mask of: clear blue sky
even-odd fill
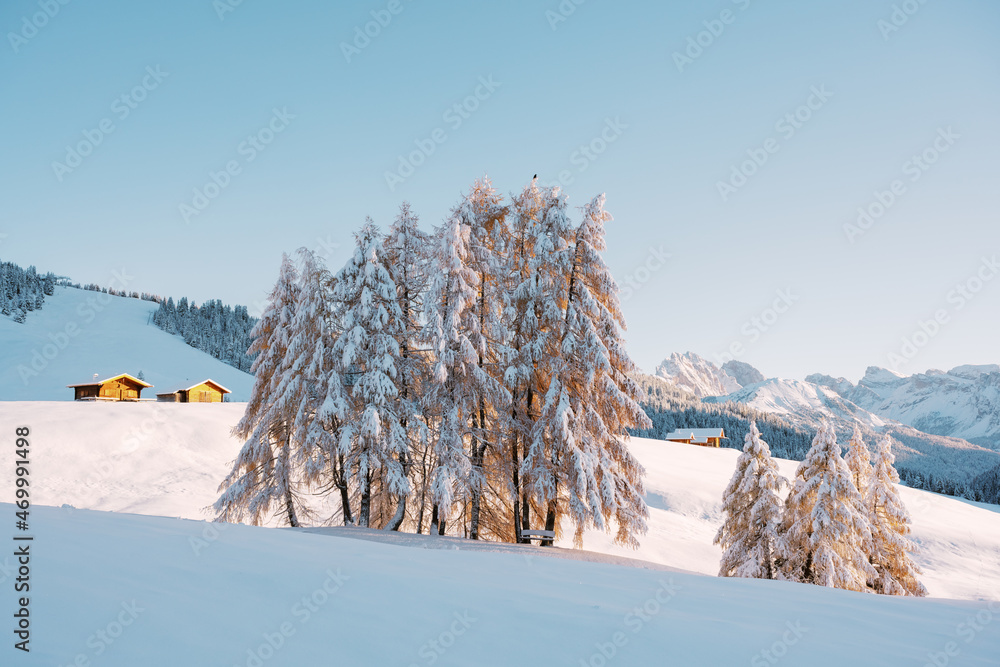
[[[646,370],[672,351],[692,350],[714,360],[737,342],[740,356],[772,377],[824,372],[857,380],[867,365],[885,366],[916,335],[915,356],[897,367],[904,373],[1000,360],[1000,277],[977,284],[982,258],[1000,254],[1000,39],[1000,4],[990,0],[765,2],[752,0],[673,3],[586,1],[558,23],[559,2],[293,2],[246,0],[222,16],[212,0],[69,2],[48,18],[37,1],[11,0],[0,7],[3,131],[0,135],[0,258],[107,285],[117,269],[132,276],[128,289],[253,305],[269,290],[282,252],[333,241],[330,262],[343,262],[354,230],[368,214],[385,227],[406,198],[427,228],[438,223],[474,179],[487,173],[502,192],[518,190],[535,174],[551,184],[563,178],[572,205],[605,191],[615,220],[609,228],[608,260],[618,280],[639,285],[625,300],[630,350]],[[884,214],[851,242],[844,230],[897,179],[900,192]],[[238,171],[199,214],[184,216],[179,209],[231,161]],[[385,180],[419,141],[435,150],[393,190]],[[723,199],[718,183],[754,153],[763,165]],[[352,43],[374,13],[391,21],[348,59],[341,43]],[[919,9],[892,31],[893,4]],[[692,38],[707,45],[689,62],[676,62]],[[944,320],[926,340],[918,324],[939,312]],[[82,142],[98,144],[77,163],[66,151]],[[790,305],[770,313],[780,290],[791,291]],[[448,109],[479,92],[462,116]],[[971,280],[971,301],[951,291]],[[908,162],[927,151],[933,165]]]

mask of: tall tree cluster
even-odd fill
[[[584,205],[580,222],[572,222],[564,194],[533,181],[518,194],[504,199],[486,179],[475,183],[432,234],[424,233],[407,203],[385,234],[368,219],[355,236],[354,253],[338,272],[327,270],[313,253],[302,249],[297,264],[286,258],[267,310],[252,332],[255,384],[246,414],[235,433],[246,440],[215,506],[219,519],[261,522],[276,514],[292,525],[302,520],[307,494],[325,498],[332,511],[324,520],[369,527],[519,542],[525,529],[570,530],[579,543],[586,528],[613,531],[617,542],[634,546],[646,526],[642,468],[624,444],[628,429],[651,427],[639,404],[643,394],[623,342],[624,323],[615,282],[604,260],[606,224],[612,220],[602,194]]]
[[[847,456],[843,457],[832,426],[824,422],[814,439],[812,446],[797,470],[784,504],[777,493],[787,482],[780,474],[754,424],[750,429],[735,473],[722,498],[726,519],[715,540],[724,549],[719,575],[779,579],[882,594],[923,596],[928,592],[916,578],[921,573],[911,557],[916,548],[910,537],[910,518],[897,492],[898,476],[893,466],[892,437],[885,433],[880,440],[874,462],[859,430],[852,435]]]
[[[10,318],[16,322],[23,323],[27,314],[42,307],[45,297],[53,294],[57,279],[53,273],[39,274],[34,266],[30,266],[26,269],[10,262],[0,262],[0,314]]]
[[[169,333],[181,336],[187,344],[243,371],[251,371],[255,356],[248,352],[253,340],[251,333],[258,320],[249,315],[246,306],[228,306],[217,300],[210,300],[199,306],[183,297],[175,303],[172,297],[165,300],[159,299],[158,309],[154,312],[152,322],[158,327]]]

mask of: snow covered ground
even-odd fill
[[[241,444],[228,434],[245,407],[241,404],[99,404],[64,402],[0,402],[0,433],[11,433],[17,424],[33,428],[32,484],[37,504],[196,519],[209,518],[205,509],[218,497],[217,488]],[[653,440],[633,439],[631,447],[646,469],[647,501],[650,508],[649,533],[642,537],[639,551],[613,546],[610,536],[592,530],[584,536],[585,549],[715,576],[721,551],[711,543],[721,521],[721,495],[735,467],[736,450],[703,448]],[[922,548],[916,559],[925,572],[922,579],[933,597],[1000,600],[1000,506],[980,505],[904,487],[901,493],[913,516],[915,536]],[[0,488],[12,488],[13,465],[0,461]],[[793,476],[796,462],[779,461],[784,475]],[[561,546],[571,547],[569,538]]]
[[[33,400],[64,401],[73,399],[73,392],[67,385],[90,381],[95,373],[107,378],[122,373],[136,374],[141,371],[153,388],[144,390],[144,395],[155,399],[155,392],[187,381],[198,382],[209,377],[233,391],[231,398],[236,401],[247,401],[252,384],[251,376],[185,344],[181,338],[166,333],[150,323],[150,316],[158,306],[152,302],[57,286],[55,293],[46,299],[42,309],[28,314],[25,323],[19,324],[0,316],[0,400]]]
[[[464,665],[544,664],[549,665],[917,665],[928,664],[995,665],[1000,651],[1000,604],[952,600],[890,598],[780,582],[722,579],[686,573],[549,557],[545,548],[523,547],[512,553],[443,548],[463,541],[412,536],[406,546],[328,535],[231,525],[218,532],[216,524],[63,508],[38,508],[33,512],[35,541],[32,563],[32,653],[16,656],[8,640],[0,651],[3,664],[45,665],[158,666]],[[12,505],[0,505],[3,515],[13,513]]]
[[[594,531],[585,533],[584,546],[588,549],[642,559],[708,574],[717,574],[721,550],[711,543],[722,521],[721,496],[732,475],[739,452],[732,449],[705,448],[654,440],[634,438],[631,442],[633,452],[646,468],[647,503],[650,509],[649,533],[641,539],[639,552],[615,546],[610,536]],[[920,490],[902,487],[901,496],[912,516],[914,538],[921,547],[916,560],[925,573],[920,579],[934,597],[1000,600],[1000,506],[975,503]],[[780,470],[790,481],[793,477],[798,462],[778,459]]]

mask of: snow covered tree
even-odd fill
[[[258,355],[253,367],[254,383],[245,413],[233,431],[234,436],[246,440],[231,470],[218,489],[223,493],[214,505],[218,521],[237,522],[247,518],[255,525],[259,525],[275,506],[280,506],[289,525],[298,526],[294,484],[291,445],[292,426],[295,416],[287,400],[283,400],[279,389],[289,369],[286,363],[294,315],[299,297],[298,274],[290,258],[284,254],[277,283],[269,296],[268,305],[253,332],[254,340],[249,351]],[[187,311],[187,300],[182,298],[178,309]]]
[[[277,388],[277,394],[292,416],[291,435],[295,460],[302,470],[302,483],[322,487],[328,484],[326,476],[332,473],[332,483],[341,490],[342,517],[347,524],[352,518],[349,499],[345,497],[346,485],[343,481],[338,456],[338,438],[345,419],[347,407],[343,387],[341,368],[333,351],[334,342],[338,335],[332,289],[333,278],[313,251],[303,248],[299,252],[301,269],[297,301],[290,328],[288,348],[283,363],[287,370]]]
[[[223,305],[219,300],[209,300],[199,307],[183,298],[181,308],[174,307],[173,299],[161,300],[152,320],[155,325],[171,334],[182,334],[187,344],[241,370],[251,371],[255,356],[246,354],[252,339],[251,333],[257,321],[249,315],[245,306],[235,306]]]
[[[530,503],[527,480],[521,471],[521,457],[533,430],[540,402],[545,392],[547,378],[543,376],[546,356],[558,354],[557,346],[563,323],[559,299],[553,296],[565,290],[566,277],[558,269],[568,264],[567,253],[575,234],[566,212],[566,198],[557,188],[541,189],[534,179],[512,202],[511,242],[508,257],[509,286],[506,291],[505,320],[509,323],[510,331],[503,373],[504,382],[511,394],[511,409],[507,448],[511,462],[510,477],[515,541],[520,541],[521,530],[530,529]]]
[[[910,517],[899,496],[897,486],[899,479],[893,464],[895,460],[891,450],[892,437],[886,432],[879,442],[874,464],[874,470],[866,499],[871,527],[872,537],[870,559],[876,573],[869,583],[874,591],[881,594],[898,595],[927,596],[927,590],[916,578],[922,572],[910,556],[917,548],[910,538]]]
[[[427,497],[429,464],[428,429],[424,419],[423,390],[429,379],[429,370],[426,357],[419,348],[424,298],[428,283],[428,254],[430,250],[430,237],[418,228],[418,217],[412,212],[409,203],[404,202],[384,241],[385,264],[395,285],[403,326],[398,338],[400,353],[398,364],[399,377],[397,383],[401,405],[401,425],[408,439],[407,450],[410,457],[402,461],[405,474],[410,478],[416,457],[420,457],[420,503],[418,507],[418,531],[422,530]],[[398,496],[396,509],[386,528],[398,531],[406,515],[406,504],[408,495]]]
[[[550,530],[568,515],[579,537],[588,525],[606,529],[617,523],[617,542],[635,545],[635,536],[646,529],[641,468],[624,443],[627,429],[651,425],[637,404],[641,392],[623,342],[624,325],[615,282],[603,260],[605,223],[610,220],[600,196],[584,208],[584,222],[574,227],[566,214],[566,199],[557,188],[539,188],[535,181],[508,205],[486,179],[476,182],[430,239],[405,203],[384,241],[369,219],[358,234],[355,254],[334,277],[309,252],[303,252],[300,281],[287,258],[269,306],[253,331],[255,389],[238,431],[247,442],[222,488],[224,492],[216,506],[220,518],[260,520],[282,498],[290,524],[304,511],[295,494],[309,487],[339,488],[344,521],[398,530],[411,520],[421,532],[429,503],[432,529],[480,538],[516,539],[535,513]],[[211,301],[200,308],[183,299],[162,304],[156,324],[176,331],[191,344],[229,356],[239,349],[238,327],[228,328],[227,308]],[[408,515],[407,503],[416,488],[421,502]]]
[[[783,561],[781,578],[858,591],[866,590],[867,582],[875,573],[868,560],[867,554],[871,544],[871,534],[862,499],[854,484],[851,472],[842,458],[832,425],[824,420],[806,457],[798,467],[793,488],[786,502],[779,552]]]
[[[643,496],[642,467],[632,455],[625,442],[628,428],[649,428],[650,422],[638,403],[643,394],[633,378],[636,369],[621,339],[625,324],[617,294],[618,288],[600,253],[605,250],[604,225],[613,218],[604,209],[605,195],[599,195],[583,208],[583,217],[563,265],[555,267],[565,278],[565,289],[551,295],[561,301],[563,320],[555,353],[547,357],[544,373],[550,378],[521,469],[527,473],[533,493],[546,506],[546,529],[554,530],[558,514],[565,511],[576,527],[576,543],[581,543],[583,530],[589,526],[606,531],[612,518],[617,525],[616,542],[635,547],[638,543],[635,535],[645,532],[648,512]]]
[[[332,346],[339,363],[351,375],[351,389],[348,397],[345,422],[342,426],[339,450],[344,454],[360,492],[358,524],[363,527],[369,526],[371,517],[372,487],[377,475],[384,490],[397,496],[406,496],[411,490],[403,465],[409,456],[406,434],[402,424],[405,407],[401,403],[398,389],[400,352],[399,338],[404,334],[406,325],[398,302],[397,287],[384,263],[382,240],[375,226],[369,218],[356,236],[356,250],[339,274],[334,287],[334,296],[341,306],[342,331]]]
[[[472,415],[472,429],[470,433],[470,462],[469,535],[471,539],[480,539],[481,519],[488,474],[486,458],[488,451],[498,455],[502,450],[503,436],[509,428],[507,418],[510,395],[497,368],[507,354],[506,344],[509,338],[509,324],[502,319],[508,285],[506,256],[510,243],[510,232],[507,207],[488,179],[484,178],[473,185],[461,208],[462,221],[470,227],[470,266],[478,275],[478,288],[475,302],[467,320],[469,340],[476,349],[477,363],[472,376],[475,384],[476,405]]]
[[[741,454],[737,460],[736,470],[723,495],[723,507],[726,517],[713,542],[723,548],[719,576],[776,579],[777,575],[775,560],[782,506],[780,490],[789,483],[779,472],[777,465],[771,457],[768,445],[761,438],[755,422],[752,422]]]
[[[859,427],[856,424],[848,448],[848,452],[844,459],[851,472],[855,486],[863,499],[866,495],[872,476],[872,466],[868,447],[865,443]]]
[[[505,242],[505,212],[489,182],[477,182],[438,232],[431,267],[432,278],[425,302],[426,320],[423,338],[429,342],[435,358],[428,398],[440,411],[434,445],[436,464],[432,486],[432,496],[443,524],[459,499],[468,500],[470,507],[470,537],[477,539],[484,481],[484,456],[504,427],[490,422],[505,414],[510,394],[496,375],[505,327],[501,319],[503,299],[500,293],[498,253]]]
[[[26,269],[9,262],[0,262],[0,314],[11,317],[16,323],[25,323],[27,312],[42,309],[45,295],[52,295],[57,280],[54,274],[48,273],[43,275],[39,274],[34,266],[30,266]]]

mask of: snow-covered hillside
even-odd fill
[[[877,415],[901,422],[928,433],[955,437],[1000,450],[1000,365],[959,366],[947,372],[932,370],[907,377],[903,377],[885,369],[869,366],[864,377],[855,385],[844,379],[819,374],[808,376],[806,380],[829,388],[844,398]]]
[[[241,445],[228,434],[242,413],[243,404],[98,404],[41,402],[19,403],[0,403],[0,424],[30,426],[33,430],[32,480],[35,503],[196,519],[210,517],[205,510],[218,496],[217,487]],[[592,531],[583,538],[586,549],[644,560],[714,576],[717,572],[720,550],[711,543],[721,521],[721,495],[734,469],[737,450],[703,448],[654,440],[632,439],[631,448],[647,472],[647,502],[650,508],[649,533],[641,538],[641,549],[633,551],[614,546],[610,536]],[[922,548],[917,560],[925,571],[923,580],[933,596],[974,599],[1000,599],[1000,507],[974,504],[905,487],[901,492],[913,515],[915,536]],[[1,465],[0,488],[12,488],[13,465]],[[796,463],[781,460],[783,474],[792,477]],[[572,546],[568,535],[561,545]]]
[[[141,374],[154,387],[143,392],[152,398],[156,391],[189,381],[193,383],[210,378],[230,389],[234,401],[247,401],[252,383],[251,376],[185,344],[181,338],[166,333],[148,322],[157,305],[153,302],[58,286],[54,294],[46,298],[42,309],[28,314],[23,325],[0,317],[0,401],[51,400],[71,400],[74,394],[65,386],[90,381],[95,373],[104,378],[122,373]]]

